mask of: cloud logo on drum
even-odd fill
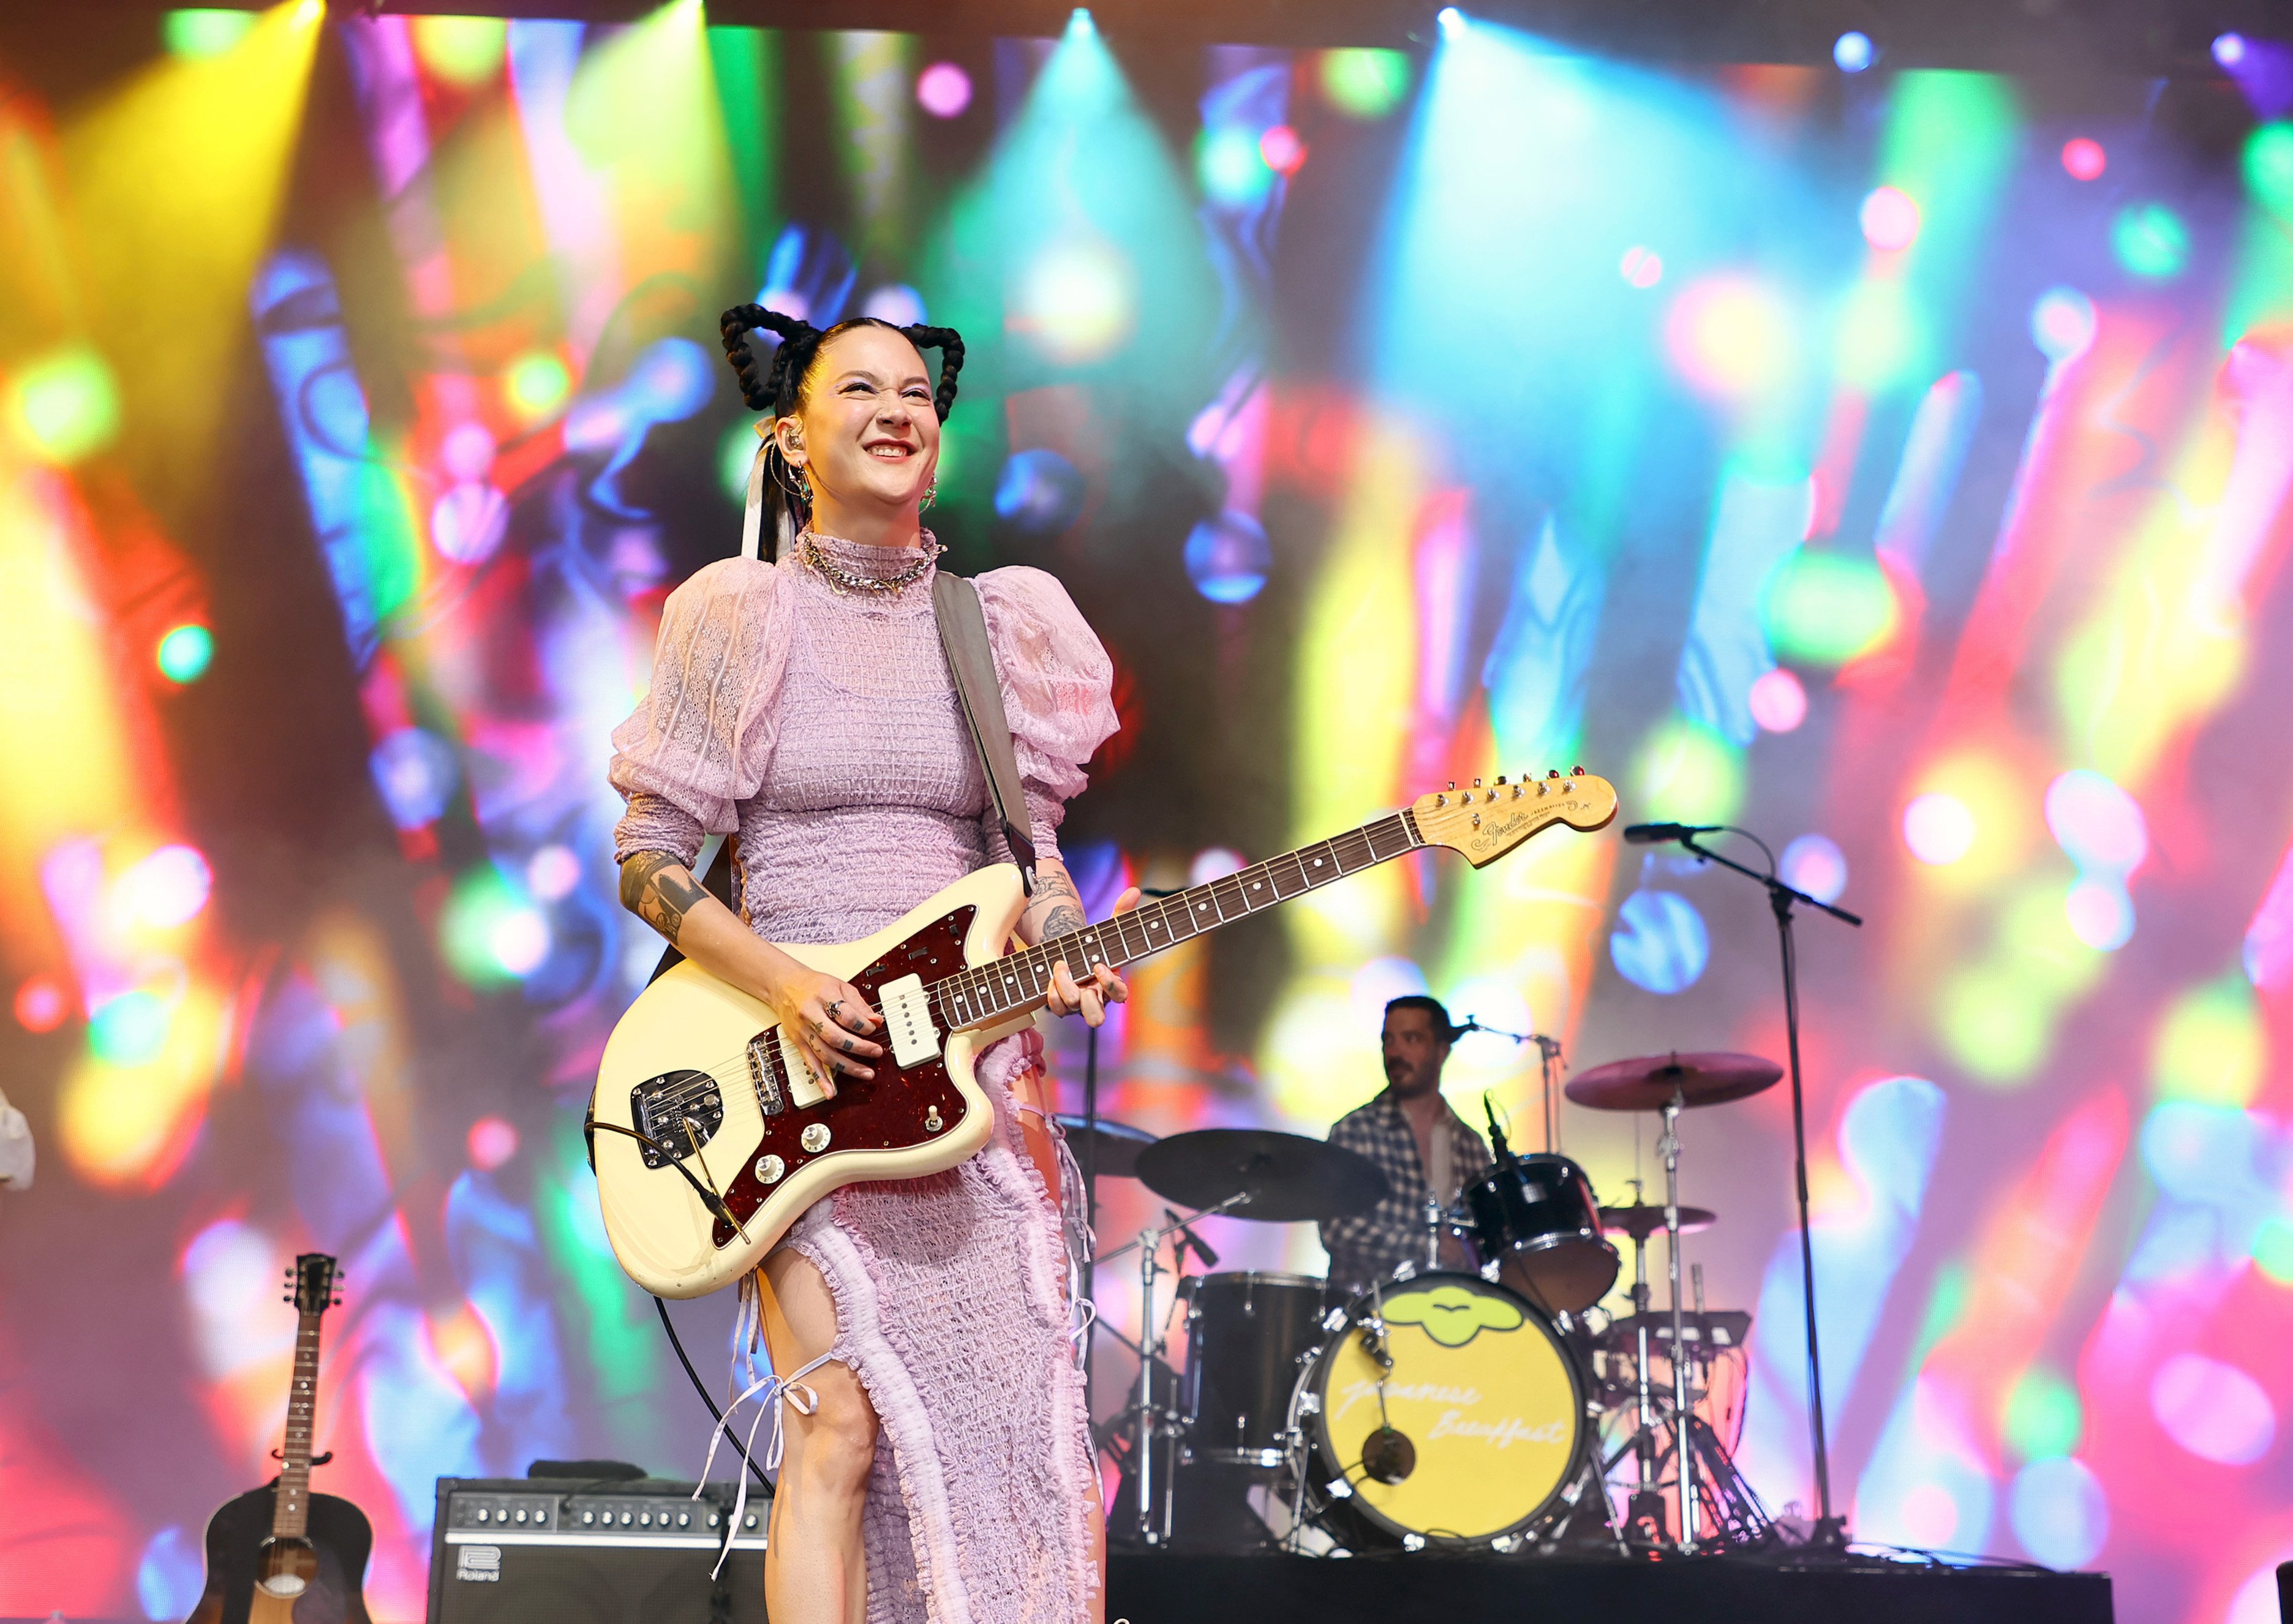
[[[1511,1331],[1520,1328],[1525,1317],[1520,1309],[1500,1297],[1478,1294],[1456,1286],[1443,1286],[1385,1298],[1382,1317],[1389,1325],[1419,1325],[1437,1344],[1452,1348],[1466,1345],[1483,1330]]]

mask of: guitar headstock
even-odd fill
[[[299,1313],[322,1314],[328,1307],[340,1304],[336,1290],[342,1273],[334,1256],[315,1253],[299,1254],[295,1264],[285,1273],[288,1294],[283,1300],[291,1303]]]
[[[1459,789],[1454,783],[1445,791],[1418,797],[1412,808],[1422,839],[1458,851],[1476,868],[1487,865],[1557,821],[1585,833],[1603,828],[1617,815],[1617,795],[1609,781],[1576,769],[1565,775],[1554,769],[1543,779],[1498,777],[1493,786],[1476,779],[1470,788]]]

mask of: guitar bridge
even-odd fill
[[[787,1109],[785,1072],[779,1057],[777,1046],[769,1041],[773,1035],[772,1029],[758,1032],[748,1043],[746,1052],[749,1070],[761,1113],[768,1119],[781,1114]]]
[[[641,1146],[644,1167],[657,1169],[669,1166],[669,1159],[656,1145],[667,1147],[678,1160],[695,1154],[712,1139],[725,1115],[718,1080],[705,1071],[681,1070],[646,1079],[631,1089],[631,1117],[638,1130],[652,1142]]]

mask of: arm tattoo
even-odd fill
[[[1035,893],[1030,903],[1030,911],[1041,910],[1037,917],[1037,941],[1041,941],[1084,929],[1089,922],[1082,909],[1079,893],[1063,868],[1053,863],[1043,863],[1037,869]]]
[[[686,914],[708,896],[679,860],[664,852],[646,852],[634,854],[621,869],[620,898],[624,906],[640,916],[673,946],[677,943]]]

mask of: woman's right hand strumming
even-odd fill
[[[775,950],[782,963],[759,978],[763,984],[753,989],[782,1016],[783,1037],[795,1042],[822,1084],[833,1095],[839,1076],[866,1081],[875,1075],[871,1062],[886,1052],[866,1034],[881,1030],[881,1021],[860,990],[836,977],[814,970]]]
[[[881,1021],[863,995],[849,983],[811,968],[754,935],[740,917],[701,886],[674,854],[647,851],[633,853],[622,864],[620,893],[623,903],[657,930],[668,942],[716,977],[758,996],[781,1015],[783,1032],[797,1046],[827,1092],[833,1095],[839,1076],[865,1081],[875,1075],[871,1062],[886,1052],[867,1035],[881,1029]]]

